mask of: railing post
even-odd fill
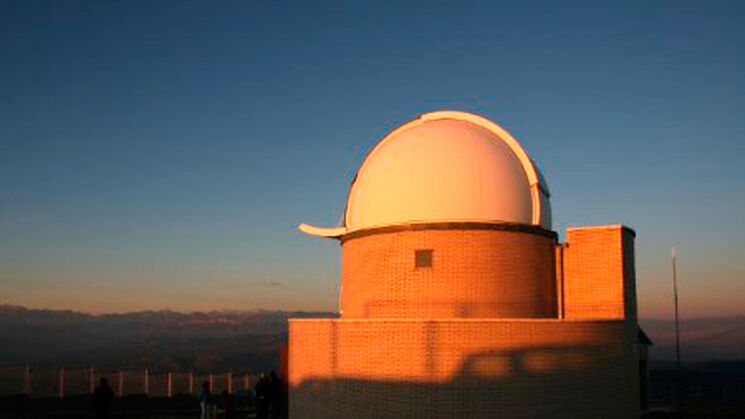
[[[194,385],[194,375],[192,370],[189,374],[189,392],[190,394],[194,394],[193,383]]]
[[[144,375],[144,390],[146,395],[149,395],[149,379],[148,370],[149,369],[145,368]]]
[[[170,398],[172,397],[172,374],[173,373],[169,372],[167,374],[167,397]]]
[[[228,387],[227,391],[232,394],[232,372],[228,372],[228,377],[227,375],[228,380],[227,387]]]
[[[24,390],[25,394],[30,396],[31,391],[30,390],[31,386],[30,381],[30,375],[29,366],[27,362],[25,372],[25,377]]]
[[[123,371],[120,370],[118,376],[118,397],[122,397],[123,395]]]
[[[60,369],[59,376],[59,397],[61,400],[64,396],[64,369]]]
[[[213,375],[211,372],[209,375],[209,389],[211,393],[213,390]]]

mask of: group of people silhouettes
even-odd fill
[[[260,375],[259,379],[254,387],[254,393],[256,405],[257,418],[269,418],[276,419],[285,417],[285,410],[286,396],[284,383],[276,373],[273,371],[267,375],[263,373]]]
[[[286,391],[285,386],[278,374],[273,371],[268,374],[262,373],[253,388],[253,398],[257,419],[278,419],[286,417]],[[200,419],[212,419],[216,417],[218,408],[224,412],[224,418],[229,419],[236,417],[235,403],[236,399],[234,394],[224,391],[218,396],[212,394],[210,381],[205,381],[197,395],[200,405]],[[111,407],[115,394],[109,385],[107,378],[101,378],[99,385],[92,394],[92,406],[97,418],[102,419],[110,418]],[[243,398],[249,396],[244,389],[239,389],[238,398]]]
[[[259,378],[253,389],[253,397],[256,414],[257,419],[275,419],[284,418],[286,410],[285,406],[286,396],[285,387],[280,377],[273,371],[268,374],[262,373]],[[205,381],[197,397],[200,403],[201,419],[209,419],[214,417],[218,406],[224,411],[226,419],[235,418],[235,396],[224,390],[219,397],[215,397],[211,392],[211,387],[210,382]],[[247,396],[242,388],[238,393],[241,398]]]

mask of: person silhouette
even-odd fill
[[[99,382],[99,387],[97,387],[93,393],[92,398],[93,409],[97,418],[104,419],[109,418],[111,410],[111,404],[115,394],[108,384],[108,380],[105,378],[101,378]]]
[[[281,379],[275,371],[271,371],[269,377],[269,400],[271,407],[271,419],[278,419],[284,417],[283,410],[284,405],[283,384]]]
[[[262,372],[259,379],[254,388],[256,404],[256,417],[259,419],[263,419],[267,418],[268,409],[268,405],[270,401],[270,385],[268,377]]]
[[[200,418],[203,419],[209,419],[210,415],[210,409],[212,402],[212,398],[209,381],[203,382],[201,391],[198,393],[197,397],[200,403],[200,409],[201,413]]]
[[[225,419],[231,419],[235,417],[235,399],[234,395],[229,393],[227,390],[223,390],[221,394],[222,398],[222,402],[225,413]]]

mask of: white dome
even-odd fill
[[[363,162],[350,188],[343,227],[326,229],[301,224],[300,229],[311,234],[329,237],[340,236],[349,232],[376,227],[416,223],[449,222],[502,222],[537,225],[550,229],[551,225],[548,189],[536,167],[515,139],[498,125],[475,115],[459,112],[436,112],[426,114],[394,130],[374,147]]]

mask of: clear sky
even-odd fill
[[[625,223],[637,231],[637,283],[642,317],[666,317],[671,314],[670,247],[678,248],[682,315],[690,317],[745,313],[745,1],[540,2],[223,2],[13,2],[0,3],[0,303],[101,312],[167,308],[181,310],[276,308],[333,310],[338,298],[339,253],[336,243],[302,235],[294,229],[299,221],[331,226],[341,221],[347,187],[365,152],[392,128],[425,112],[448,109],[479,113],[510,130],[542,168],[551,187],[555,227],[561,234],[569,224]]]

